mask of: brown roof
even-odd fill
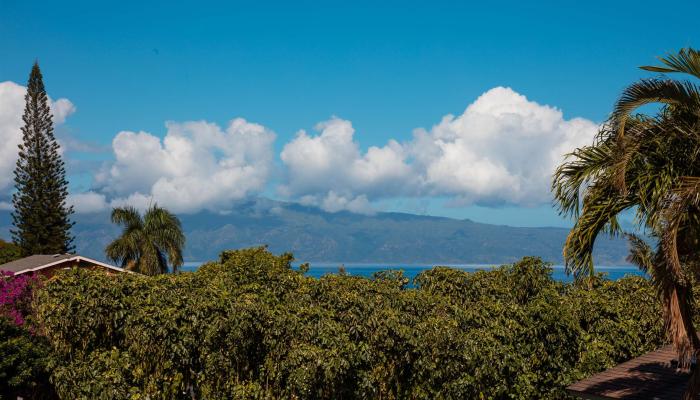
[[[33,255],[6,263],[0,265],[0,270],[14,273],[30,269],[34,269],[63,260],[65,260],[75,257],[71,254],[57,254],[53,255]]]
[[[656,351],[652,352],[618,365],[612,368],[570,385],[566,390],[571,394],[586,399],[626,399],[630,400],[647,399],[661,400],[681,399],[686,387],[690,372],[686,369],[682,370],[677,368],[677,362],[676,353],[671,346],[666,346]]]
[[[125,272],[123,269],[85,257],[73,254],[58,254],[54,255],[34,255],[30,256],[3,264],[0,265],[0,271],[5,271],[15,273],[15,274],[34,271],[49,267],[66,261],[85,262],[121,272]]]

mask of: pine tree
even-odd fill
[[[67,206],[68,184],[65,175],[65,167],[59,151],[59,146],[54,136],[52,117],[45,88],[39,66],[35,62],[30,75],[25,98],[26,104],[23,117],[24,126],[22,128],[23,141],[19,146],[19,156],[15,170],[15,183],[16,191],[13,195],[14,212],[12,213],[14,228],[11,232],[15,243],[19,245],[24,255],[66,253],[73,249],[73,238],[70,232],[73,223],[69,220],[73,210],[72,206]]]

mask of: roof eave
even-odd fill
[[[23,273],[34,272],[67,262],[81,262],[81,261],[90,263],[106,268],[119,272],[126,272],[131,273],[133,272],[95,260],[82,256],[76,255],[76,256],[69,258],[58,260],[57,261],[32,268],[28,268],[20,271],[14,272],[14,275],[25,274]]]

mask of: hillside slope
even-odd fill
[[[226,215],[205,212],[180,216],[187,237],[186,260],[214,260],[222,250],[267,244],[273,252],[292,251],[299,261],[362,263],[404,263],[408,264],[469,263],[508,263],[527,255],[534,255],[555,263],[562,263],[561,250],[568,230],[561,228],[524,228],[477,223],[473,221],[398,213],[381,213],[371,216],[359,215],[346,212],[328,213],[315,208],[263,199],[259,199],[238,205],[234,211]],[[75,229],[77,253],[102,259],[104,246],[119,233],[119,229],[111,224],[107,213],[75,215]],[[626,265],[627,244],[624,240],[601,238],[596,247],[596,263],[603,265]],[[0,210],[0,237],[8,238],[11,221],[9,212]]]

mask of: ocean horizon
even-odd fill
[[[371,278],[375,272],[386,270],[402,270],[407,278],[412,279],[421,272],[437,266],[449,267],[462,270],[466,272],[475,272],[481,270],[488,270],[496,268],[504,264],[455,264],[447,263],[425,264],[385,263],[353,263],[331,262],[309,262],[310,267],[306,275],[315,278],[319,278],[327,274],[337,274],[342,266],[347,274]],[[647,276],[636,267],[631,265],[614,265],[612,266],[597,266],[595,271],[605,274],[607,279],[616,280],[628,275]],[[558,281],[565,282],[573,282],[573,275],[567,273],[564,265],[552,265],[552,278]],[[204,262],[185,262],[181,271],[195,272]],[[296,262],[292,264],[295,269],[304,263]]]

